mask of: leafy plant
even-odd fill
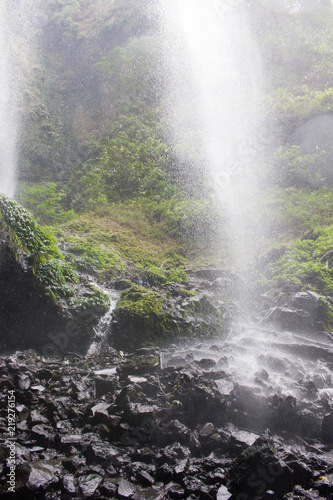
[[[66,193],[58,190],[56,183],[49,182],[44,185],[23,186],[22,190],[19,197],[22,202],[27,208],[33,212],[37,221],[42,224],[52,224],[64,222],[71,219],[75,216],[74,210],[64,210],[63,201],[66,197]]]

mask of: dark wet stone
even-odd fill
[[[100,475],[96,474],[90,474],[85,476],[79,477],[78,481],[80,489],[81,490],[83,495],[87,497],[93,496],[101,483],[102,483],[103,479]]]
[[[185,498],[185,490],[183,487],[176,483],[171,482],[166,485],[166,489],[168,492],[168,494],[169,498],[177,500],[177,499],[181,500],[181,499]]]
[[[184,446],[183,446],[179,443],[173,443],[173,444],[166,447],[165,447],[164,451],[164,455],[168,458],[170,464],[171,463],[175,463],[179,461],[179,459],[189,458],[191,455],[190,449]]]
[[[41,414],[41,413],[36,410],[32,410],[30,413],[28,420],[30,424],[34,425],[35,424],[40,423],[49,424],[49,423],[48,419]]]
[[[110,480],[106,479],[101,485],[99,488],[100,493],[106,497],[107,498],[114,498],[116,495],[117,489],[117,485],[113,482]]]
[[[46,489],[51,485],[58,483],[60,478],[61,472],[61,466],[60,461],[39,461],[29,464],[30,472],[28,481],[27,486],[32,490]]]
[[[52,444],[54,437],[54,431],[52,427],[48,425],[42,424],[38,424],[33,426],[31,430],[32,436],[36,441],[39,444],[43,446],[48,447]]]
[[[118,449],[117,449],[107,442],[103,441],[98,441],[88,445],[86,452],[87,459],[92,462],[95,461],[103,463],[104,462],[113,463],[111,464],[116,466],[120,465],[119,459],[120,453]]]
[[[96,397],[99,398],[104,395],[109,393],[113,394],[115,390],[116,384],[114,377],[104,376],[96,376],[95,379],[95,383]]]
[[[304,463],[299,460],[286,460],[288,467],[293,470],[293,480],[294,484],[297,484],[305,488],[309,488],[313,483],[313,471]]]
[[[227,500],[231,499],[231,494],[227,488],[227,487],[223,485],[223,486],[220,487],[217,493],[216,500]]]
[[[214,424],[210,423],[206,423],[203,428],[199,431],[199,436],[202,437],[207,437],[214,433],[216,430]]]
[[[292,490],[293,484],[293,472],[275,453],[272,448],[272,443],[258,439],[253,445],[245,450],[234,462],[228,471],[228,489],[235,495],[241,494],[246,494],[251,498],[262,495],[268,490],[272,490],[278,495],[282,496]]]
[[[305,409],[299,415],[299,422],[301,430],[301,435],[307,437],[316,438],[320,438],[321,426],[321,418],[309,410]]]
[[[118,494],[120,497],[127,498],[131,497],[135,492],[137,488],[136,487],[134,484],[124,479],[121,479],[119,483],[118,490]]]
[[[31,384],[31,378],[26,374],[20,374],[18,382],[19,387],[23,390],[27,390],[30,388]]]
[[[321,438],[324,443],[331,444],[333,443],[333,413],[329,413],[331,414],[326,414],[323,419],[321,429]]]
[[[199,361],[195,363],[203,370],[210,370],[216,367],[216,363],[214,360],[210,359],[202,359]]]
[[[146,471],[142,470],[142,471],[138,473],[137,478],[140,484],[147,486],[153,485],[155,482],[154,478]]]
[[[63,477],[63,484],[64,488],[67,493],[72,494],[76,492],[76,488],[75,479],[73,475],[69,474],[65,474]]]

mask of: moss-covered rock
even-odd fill
[[[112,320],[112,342],[117,348],[127,350],[134,349],[148,343],[156,344],[184,336],[206,337],[221,336],[223,329],[223,315],[205,294],[185,298],[179,289],[178,295],[170,294],[166,290],[146,288],[142,286],[134,285],[122,293]]]
[[[180,336],[180,329],[179,325],[175,319],[175,312],[171,302],[166,299],[165,295],[156,291],[138,285],[134,285],[122,293],[114,315],[112,328],[113,334],[112,343],[117,347],[123,349],[133,349],[147,343],[157,343],[166,339]]]
[[[191,298],[186,302],[184,307],[187,320],[188,327],[193,335],[205,337],[219,337],[222,335],[224,328],[224,321],[223,314],[213,303],[207,295],[203,293]]]
[[[20,205],[4,195],[0,195],[0,327],[2,348],[8,350],[34,348],[41,351],[47,346],[45,354],[58,353],[63,349],[71,348],[82,352],[88,346],[93,324],[110,308],[110,300],[107,294],[90,283],[84,284],[72,266],[66,262],[58,249],[55,237],[38,224],[32,215]],[[81,318],[84,310],[84,322]]]

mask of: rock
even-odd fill
[[[214,433],[216,430],[214,424],[210,423],[208,423],[203,426],[203,427],[199,432],[199,436],[203,437],[207,437]]]
[[[306,409],[299,413],[299,422],[301,429],[301,435],[306,437],[315,438],[320,438],[321,428],[321,421],[320,417],[316,415],[308,409]]]
[[[305,331],[323,331],[330,322],[331,310],[328,302],[325,297],[319,295],[313,292],[309,291],[307,292],[299,292],[294,294],[288,298],[288,302],[282,306],[276,306],[269,310],[262,322],[266,324],[272,324],[282,329],[296,332]]]
[[[50,485],[58,483],[61,475],[61,466],[60,461],[40,461],[29,464],[30,472],[27,485],[29,489],[36,491],[37,490],[44,489],[46,490]]]
[[[216,500],[227,500],[231,499],[231,494],[226,487],[227,486],[221,486],[218,491],[217,493]]]
[[[66,492],[70,494],[74,494],[76,491],[76,482],[74,476],[70,474],[65,474],[63,477],[63,485]]]
[[[271,489],[279,498],[293,489],[293,472],[276,454],[272,448],[271,443],[258,439],[253,445],[245,450],[234,462],[227,473],[228,481],[227,486],[233,495],[247,494],[249,498],[255,498],[261,496]]]
[[[295,459],[296,460],[285,460],[288,466],[293,472],[293,483],[299,485],[305,488],[309,488],[313,483],[313,471],[306,464],[299,460]]]
[[[321,438],[324,443],[331,444],[333,443],[333,413],[329,413],[331,414],[326,414],[323,419],[321,429]]]
[[[109,393],[113,393],[115,388],[115,381],[114,377],[106,375],[102,375],[100,376],[96,376],[94,380],[95,381],[96,397],[100,398],[102,396]]]
[[[127,498],[131,497],[135,492],[136,490],[136,486],[132,483],[124,479],[121,479],[119,483],[118,490],[118,494],[120,497]]]
[[[89,497],[93,496],[100,485],[102,483],[103,479],[100,475],[96,474],[90,474],[85,476],[79,477],[78,481],[79,485],[81,491],[84,496]]]
[[[129,351],[140,347],[146,342],[157,342],[174,337],[179,337],[180,333],[180,329],[175,316],[175,312],[170,302],[163,293],[159,292],[140,286],[133,285],[131,288],[123,291],[120,298],[112,320],[112,344],[118,349]]]

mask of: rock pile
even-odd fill
[[[178,368],[161,366],[160,351],[142,349],[128,357],[110,348],[107,352],[94,358],[72,355],[59,359],[45,360],[31,351],[19,352],[0,360],[1,386],[0,497],[6,499],[106,499],[115,498],[150,499],[219,499],[333,499],[332,431],[332,408],[306,409],[294,399],[280,396],[269,397],[257,396],[251,388],[234,385],[222,370],[204,360]],[[15,435],[15,493],[11,492],[8,477],[10,452],[9,427]],[[9,393],[15,396],[16,423],[9,426]]]

